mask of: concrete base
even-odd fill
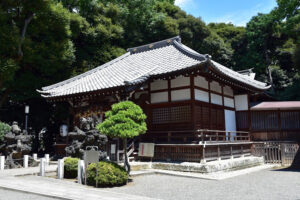
[[[263,157],[258,157],[250,156],[248,157],[244,157],[232,159],[223,160],[219,161],[214,161],[203,163],[196,163],[186,162],[178,163],[164,162],[142,163],[144,162],[138,163],[131,163],[132,169],[132,170],[151,169],[168,170],[186,172],[209,173],[221,171],[230,171],[243,169],[260,165],[264,165],[264,161]]]

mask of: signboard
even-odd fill
[[[95,147],[91,146],[93,147],[87,147],[85,152],[84,150],[84,161],[86,166],[88,166],[88,164],[93,163],[97,163],[99,162],[99,158],[100,154],[99,155],[98,147]]]
[[[143,157],[153,157],[154,155],[154,145],[156,144],[152,143],[139,143],[139,151],[138,156]]]

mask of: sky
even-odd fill
[[[231,23],[238,26],[246,26],[247,22],[254,16],[258,13],[267,13],[271,11],[276,5],[276,0],[175,0],[175,4],[182,8],[186,12],[196,17],[201,17],[203,21],[207,23],[214,22],[220,22]]]

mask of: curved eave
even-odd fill
[[[236,83],[235,85],[243,89],[247,89],[255,92],[257,91],[261,92],[269,89],[270,87],[271,89],[271,85],[265,86],[259,86],[254,84],[250,84],[246,82],[242,81],[239,80],[227,74],[220,70],[211,62],[210,61],[209,69],[213,72],[221,76],[226,80],[226,78],[231,80],[231,81]]]

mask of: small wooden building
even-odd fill
[[[77,123],[80,117],[97,116],[102,120],[104,112],[108,110],[112,104],[127,99],[134,101],[142,107],[147,116],[148,132],[138,140],[144,142],[153,142],[158,145],[190,145],[208,141],[215,141],[231,143],[237,142],[250,142],[250,134],[242,130],[249,131],[250,115],[250,99],[252,95],[256,95],[270,88],[267,84],[254,80],[254,73],[236,72],[212,60],[210,56],[200,54],[181,43],[180,36],[165,40],[129,49],[127,53],[107,63],[80,75],[53,85],[42,88],[39,92],[50,102],[64,101],[69,102],[74,118],[73,123]],[[224,152],[232,150],[232,146],[225,148]],[[156,149],[158,153],[166,150]],[[184,150],[177,150],[177,154]],[[197,152],[192,150],[190,152]]]
[[[251,116],[250,121],[250,125],[245,129],[241,127],[241,130],[250,130],[253,140],[258,141],[296,141],[300,142],[300,101],[294,101],[284,102],[264,102],[251,106],[250,110]],[[241,123],[242,127],[247,124]]]

